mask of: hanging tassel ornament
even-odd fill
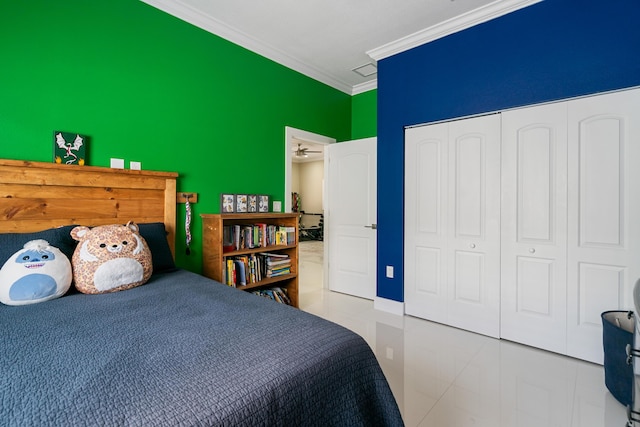
[[[186,243],[186,255],[190,255],[191,251],[190,250],[190,245],[192,237],[191,238],[191,233],[190,229],[192,216],[191,207],[189,200],[190,195],[185,195],[185,202],[186,216],[185,221]]]

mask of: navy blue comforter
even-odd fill
[[[106,426],[213,425],[235,426],[258,425],[337,425],[402,425],[400,414],[387,382],[371,350],[362,338],[342,327],[296,309],[236,290],[185,270],[155,276],[147,284],[130,290],[104,295],[73,294],[48,302],[18,307],[0,306],[0,424],[9,426],[94,425]]]

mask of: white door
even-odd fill
[[[569,107],[568,254],[568,331],[567,353],[572,356],[603,364],[601,314],[605,310],[633,309],[632,287],[640,274],[640,90],[627,91],[570,101]]]
[[[405,134],[405,287],[405,312],[410,315],[442,323],[447,323],[447,277],[448,215],[447,194],[445,190],[448,186],[448,155],[449,123],[442,123],[406,129]]]
[[[502,194],[501,246],[502,256],[501,301],[501,337],[510,340],[564,354],[566,350],[566,300],[567,168],[567,103],[558,103],[504,112],[502,116]]]
[[[495,337],[499,337],[500,293],[500,115],[490,115],[475,118],[408,129],[405,134],[405,311],[409,314]]]
[[[327,269],[328,285],[330,290],[373,300],[376,293],[377,199],[377,138],[367,138],[334,144],[327,146],[325,152],[325,181],[327,188],[325,204],[325,257],[328,261]]]
[[[449,214],[448,226],[449,234],[448,261],[448,324],[456,327],[499,338],[500,314],[500,207],[501,203],[500,184],[500,114],[451,122],[449,132],[449,177],[448,196]]]

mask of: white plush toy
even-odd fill
[[[33,240],[26,243],[23,249],[17,252],[7,260],[0,271],[0,302],[9,305],[23,305],[41,302],[57,298],[65,294],[70,287],[72,279],[72,270],[70,261],[58,248],[50,246],[46,240]]]

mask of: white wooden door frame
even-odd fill
[[[295,147],[293,140],[296,139],[310,142],[318,144],[325,145],[336,143],[336,139],[291,127],[285,126],[285,177],[284,200],[284,212],[291,213],[291,191],[292,169],[292,152],[294,145]]]

